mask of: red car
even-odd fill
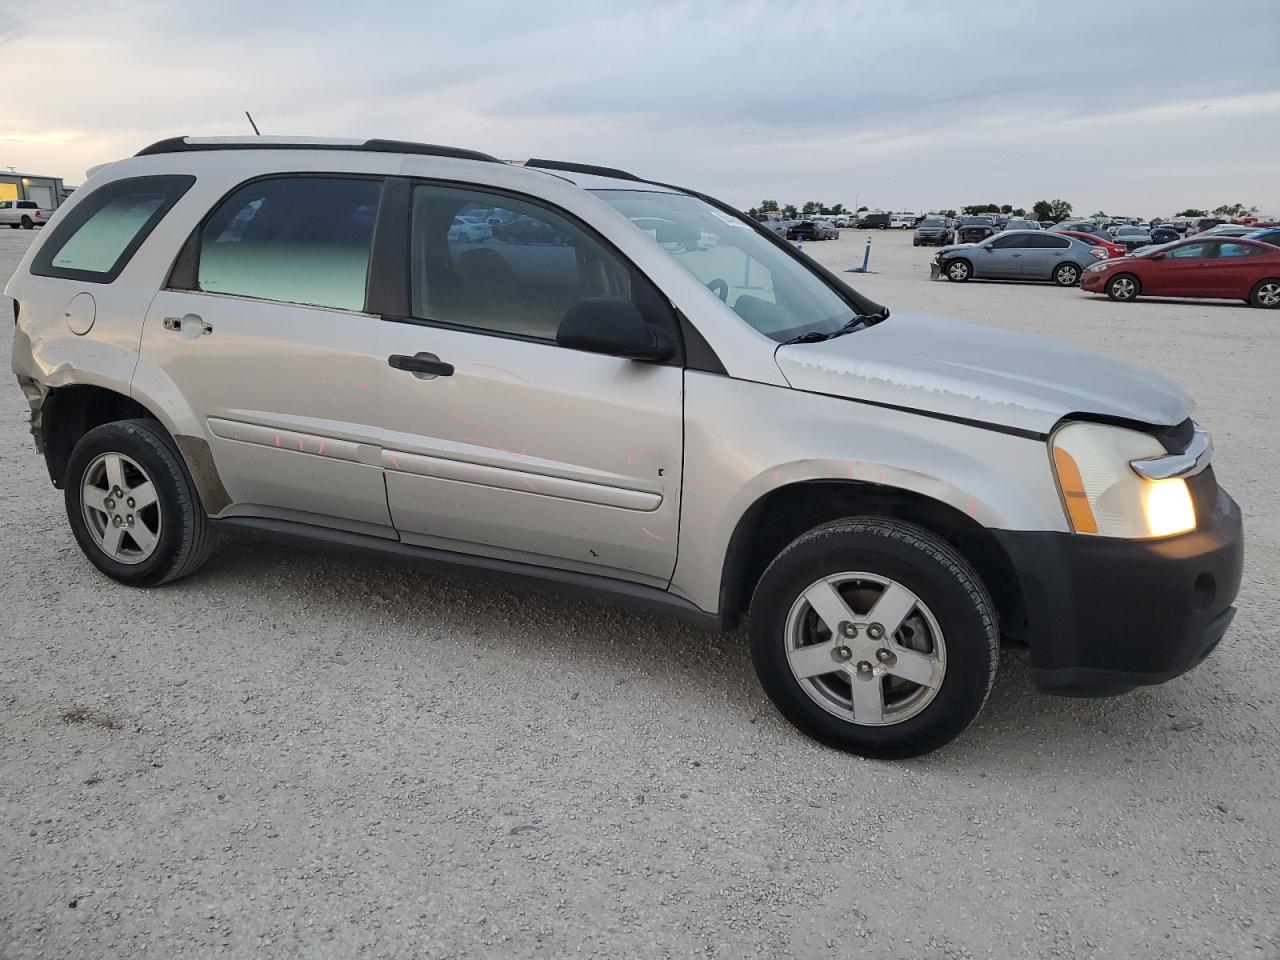
[[[1209,237],[1204,239],[1193,238],[1157,247],[1142,248],[1133,255],[1099,262],[1084,271],[1080,285],[1086,292],[1106,293],[1114,301],[1126,302],[1145,296],[1241,299],[1256,307],[1274,309],[1280,306],[1280,248],[1253,240]]]
[[[1128,251],[1126,247],[1107,238],[1081,231],[1068,230],[1056,231],[1057,232],[1077,239],[1091,246],[1105,248],[1107,258],[1114,258],[1126,256]]]

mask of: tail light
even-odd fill
[[[1090,255],[1098,259],[1108,259],[1108,251],[1104,247],[1100,246],[1094,246],[1090,248]]]

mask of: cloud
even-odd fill
[[[925,0],[874,3],[737,0],[632,3],[526,2],[476,3],[199,2],[180,0],[110,4],[68,0],[49,18],[46,0],[7,0],[0,64],[11,97],[0,120],[0,164],[51,172],[77,183],[84,168],[169,135],[249,132],[242,110],[249,108],[265,132],[420,139],[475,147],[507,157],[555,156],[609,164],[701,187],[744,206],[763,198],[853,200],[896,209],[992,201],[1026,205],[1046,195],[1070,198],[1077,206],[1159,213],[1178,206],[1241,198],[1280,213],[1280,189],[1265,160],[1276,156],[1280,133],[1274,121],[1280,62],[1270,49],[1280,29],[1280,7],[1271,0],[1243,0],[1221,8],[1184,0],[1133,2],[1093,10],[1011,0],[966,4]]]

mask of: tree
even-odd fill
[[[859,206],[856,212],[860,213],[869,211],[869,207],[865,206]]]
[[[1059,199],[1050,201],[1042,200],[1033,205],[1033,212],[1037,220],[1043,220],[1062,221],[1071,216],[1072,206],[1069,202]]]
[[[1212,211],[1215,216],[1235,218],[1257,214],[1258,210],[1256,206],[1247,207],[1240,203],[1233,203],[1219,206]]]
[[[1018,218],[1025,218],[1026,214],[1025,208],[1017,207],[1019,208],[1013,208],[1011,212],[1012,216]]]
[[[999,212],[1006,215],[1012,214],[1013,210],[1012,206],[1008,204],[1000,205]]]
[[[759,206],[758,212],[762,213],[771,212],[775,212],[779,210],[779,204],[774,200],[763,200]]]
[[[785,219],[796,219],[798,215],[797,208],[792,204],[787,204],[782,207],[782,212]]]
[[[809,201],[804,203],[801,209],[802,215],[809,216],[821,212],[822,204],[816,201]]]
[[[1207,216],[1206,211],[1200,209],[1188,208],[1174,215],[1179,218],[1199,218]]]
[[[950,218],[955,218],[957,214],[956,210],[952,209],[947,209],[945,210],[937,211],[939,215]]]
[[[839,215],[848,212],[842,203],[837,203],[829,208],[824,207],[822,211],[823,214],[834,215]]]

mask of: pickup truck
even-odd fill
[[[23,200],[0,201],[0,225],[6,224],[12,229],[31,229],[35,226],[43,226],[54,213],[51,209],[41,208],[35,201]]]

